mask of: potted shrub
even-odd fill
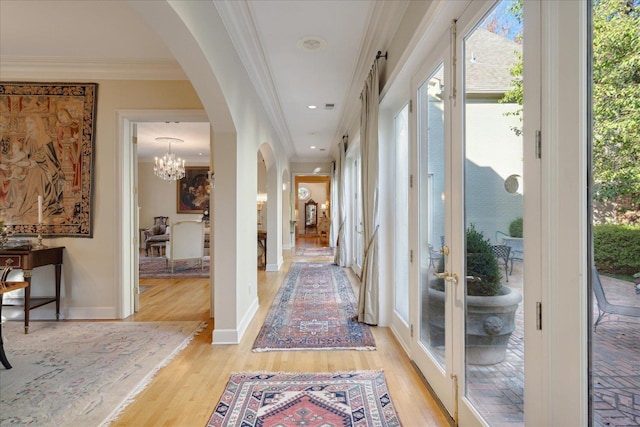
[[[520,216],[513,220],[510,224],[509,229],[509,233],[511,237],[518,238],[522,238],[523,236],[523,218]]]
[[[467,254],[466,277],[467,296],[466,301],[466,359],[469,364],[482,365],[496,364],[504,360],[509,339],[515,328],[515,315],[522,296],[507,286],[502,285],[502,274],[493,253],[489,240],[484,238],[483,234],[472,225],[466,230],[466,250]],[[443,345],[444,340],[444,280],[436,279],[430,284],[428,305],[429,315],[431,346]],[[440,261],[436,271],[444,272],[444,262]]]

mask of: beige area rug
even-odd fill
[[[0,369],[0,426],[98,426],[108,425],[136,395],[146,387],[158,370],[165,365],[174,357],[206,326],[205,322],[192,321],[154,322],[32,322],[28,336],[23,333],[23,322],[9,321],[4,323],[2,328],[6,354],[14,369]]]

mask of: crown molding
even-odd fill
[[[360,95],[365,81],[375,59],[377,51],[385,52],[392,40],[410,2],[404,1],[380,2],[374,1],[370,10],[367,28],[356,64],[352,80],[343,103],[344,107],[341,119],[334,136],[335,146],[342,140],[342,136],[352,128],[358,122],[360,113]],[[390,55],[395,54],[391,51]]]
[[[1,56],[0,61],[0,80],[21,80],[38,79],[57,80],[84,79],[107,80],[188,80],[180,65],[173,59],[159,59],[147,60],[115,58],[111,59],[97,58],[45,57],[11,57]]]
[[[258,32],[249,3],[245,1],[213,1],[236,50],[272,123],[280,139],[288,157],[292,157],[296,152],[288,126],[285,119],[270,68]]]

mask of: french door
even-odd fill
[[[412,245],[418,252],[418,263],[413,265],[412,321],[414,332],[411,345],[411,355],[453,419],[462,425],[524,425],[524,259],[522,225],[524,219],[524,167],[522,110],[522,7],[519,1],[503,0],[495,2],[472,2],[454,22],[412,83],[416,103],[415,164],[418,185],[415,194],[418,214],[414,224],[418,231]],[[491,277],[496,278],[494,289],[499,296],[475,296],[492,282]],[[486,315],[481,312],[489,305],[498,305],[506,298],[506,305]],[[477,263],[480,251],[484,247],[489,255],[486,262]]]

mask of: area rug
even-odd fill
[[[177,261],[174,265],[174,273],[172,273],[170,268],[167,264],[166,258],[162,257],[139,257],[139,278],[179,278],[202,277],[209,277],[210,273],[210,256],[204,256],[204,269],[195,261]]]
[[[23,334],[23,322],[13,321],[3,323],[3,331],[5,350],[13,368],[9,370],[0,369],[0,426],[94,426],[107,425],[151,380],[155,373],[176,355],[207,325],[203,322],[191,321],[155,322],[31,322],[29,335]]]
[[[292,264],[289,271],[276,295],[262,327],[253,345],[253,352],[281,350],[375,350],[375,341],[369,326],[351,319],[357,314],[357,302],[349,280],[341,267],[327,263],[307,263],[297,262]]]
[[[383,371],[355,371],[339,373],[282,373],[252,372],[233,374],[230,379],[206,427],[237,426],[319,427],[323,426],[366,427],[372,426],[389,427],[402,425],[390,397]]]
[[[328,247],[297,247],[295,253],[296,256],[318,256],[320,257],[324,256],[329,257],[334,257],[334,248]]]

